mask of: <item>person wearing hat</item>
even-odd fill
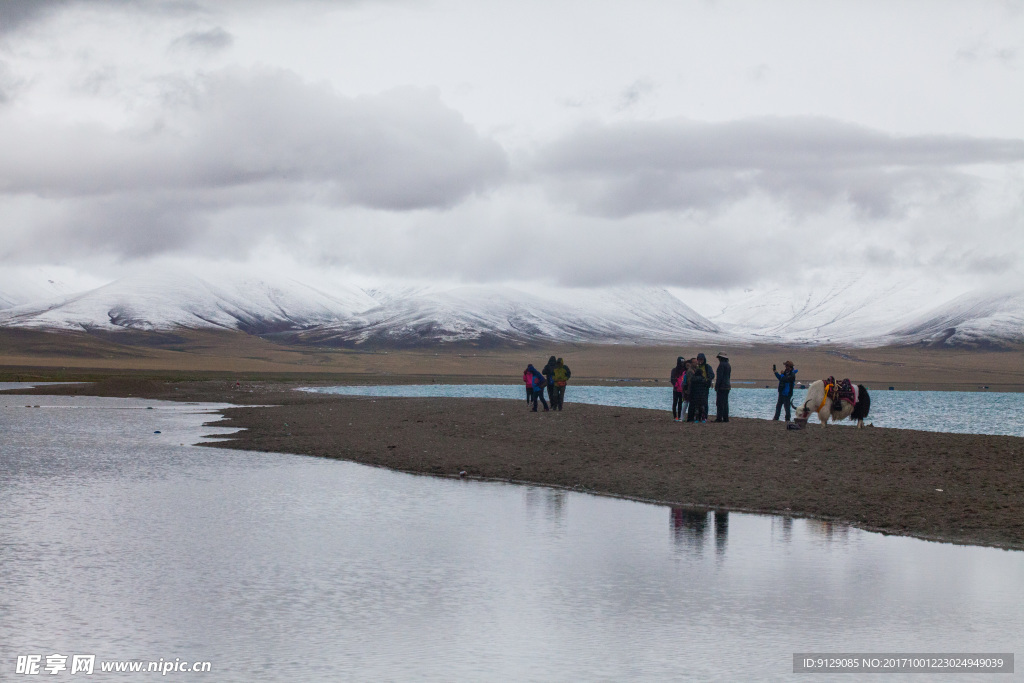
[[[715,376],[714,372],[706,362],[706,356],[702,353],[698,353],[695,366],[691,370],[689,377],[689,407],[687,417],[687,422],[697,422],[702,423],[707,421],[708,411],[708,398],[710,389]]]
[[[731,387],[731,367],[728,357],[724,352],[719,352],[716,357],[720,361],[715,374],[716,406],[716,418],[715,422],[729,422],[729,413],[728,400]]]
[[[784,370],[781,374],[777,371],[777,367],[773,364],[773,372],[779,381],[778,392],[778,398],[773,420],[779,420],[781,409],[785,406],[785,420],[788,424],[791,420],[791,403],[795,382],[795,376],[797,372],[792,361],[788,360],[784,362]]]

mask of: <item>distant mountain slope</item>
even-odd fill
[[[178,328],[221,328],[236,329],[258,334],[336,322],[376,305],[373,299],[357,288],[336,289],[328,294],[293,280],[255,277],[234,278],[213,276],[209,279],[179,272],[158,271],[124,278],[90,291],[45,302],[19,306],[0,311],[0,325],[42,329],[87,330],[164,330]]]
[[[1016,290],[983,293],[973,293],[956,298],[910,320],[891,331],[892,340],[897,343],[922,343],[928,345],[963,346],[971,347],[1002,346],[1024,343],[1024,291]]]
[[[710,319],[725,329],[750,338],[793,343],[824,344],[828,343],[873,344],[890,336],[894,329],[910,318],[920,316],[940,302],[954,295],[954,290],[945,291],[934,283],[911,281],[894,283],[877,281],[864,274],[837,271],[831,278],[812,285],[795,297],[791,291],[779,289],[747,292],[729,297],[716,313],[709,315]]]
[[[715,325],[665,290],[657,288],[625,288],[590,290],[561,290],[553,293],[557,298],[539,296],[508,287],[478,286],[439,291],[410,292],[405,296],[379,296],[383,304],[356,317],[359,324],[342,323],[312,330],[301,335],[302,340],[313,343],[374,344],[409,346],[438,342],[472,342],[483,343],[526,342],[531,340],[609,343],[657,342],[672,343],[684,340],[721,340],[729,337]]]
[[[665,290],[654,288],[628,288],[593,290],[560,290],[544,297],[506,287],[486,286],[446,289],[410,286],[365,290],[343,283],[331,283],[328,292],[294,280],[212,273],[202,277],[178,271],[160,270],[124,278],[85,293],[0,310],[0,326],[58,330],[127,331],[220,328],[242,330],[252,334],[276,334],[285,341],[352,346],[365,345],[415,346],[441,342],[503,343],[548,340],[603,343],[663,342],[725,339],[718,327]]]

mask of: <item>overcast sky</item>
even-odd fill
[[[364,277],[483,282],[519,280],[579,286],[646,284],[713,290],[786,285],[813,268],[837,264],[891,278],[945,278],[969,286],[992,281],[1024,284],[1024,0],[795,1],[661,0],[598,1],[296,0],[1,0],[0,5],[0,266],[63,265],[103,278],[135,265],[170,259],[229,260],[294,269],[331,269]]]

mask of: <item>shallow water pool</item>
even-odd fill
[[[192,446],[203,435],[227,430],[200,427],[220,406],[81,397],[46,397],[4,396],[0,398],[0,679],[13,678],[17,655],[96,654],[97,680],[127,680],[125,676],[99,674],[100,661],[211,661],[210,681],[444,680],[809,680],[792,672],[794,652],[1024,652],[1024,553],[889,537],[818,521],[672,508],[542,488],[414,476],[333,460]],[[842,674],[813,680],[851,680]],[[46,680],[75,679],[66,672]]]

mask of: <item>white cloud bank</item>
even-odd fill
[[[704,290],[797,283],[802,270],[842,267],[894,278],[1024,280],[1024,128],[999,114],[1014,97],[1024,110],[1024,90],[1013,28],[1024,23],[1019,4],[978,3],[977,25],[993,27],[983,38],[963,21],[964,8],[907,5],[883,28],[888,36],[902,30],[932,67],[916,81],[871,40],[834,43],[781,20],[769,26],[738,20],[748,10],[725,2],[689,7],[649,1],[630,14],[594,7],[589,18],[611,42],[553,29],[573,24],[570,8],[525,4],[462,12],[457,3],[197,2],[102,0],[0,2],[0,264],[60,263],[95,270],[161,258],[249,260],[273,252],[298,267],[335,268],[363,275],[481,282],[519,280],[577,286],[640,283]],[[822,60],[833,60],[841,52],[847,81],[810,93]],[[836,10],[849,28],[871,25],[882,8],[852,3]],[[806,25],[836,26],[795,1],[780,8],[784,19],[807,13]],[[672,40],[663,23],[672,17],[689,40]],[[688,62],[694,45],[706,49],[708,64]],[[713,83],[717,74],[741,74],[727,89]],[[525,35],[518,28],[542,21],[549,28]],[[793,39],[807,50],[804,63],[794,58]],[[921,103],[938,92],[943,101],[930,109]],[[900,130],[880,127],[888,111]],[[565,73],[586,85],[569,91]],[[733,53],[715,52],[723,40]]]

